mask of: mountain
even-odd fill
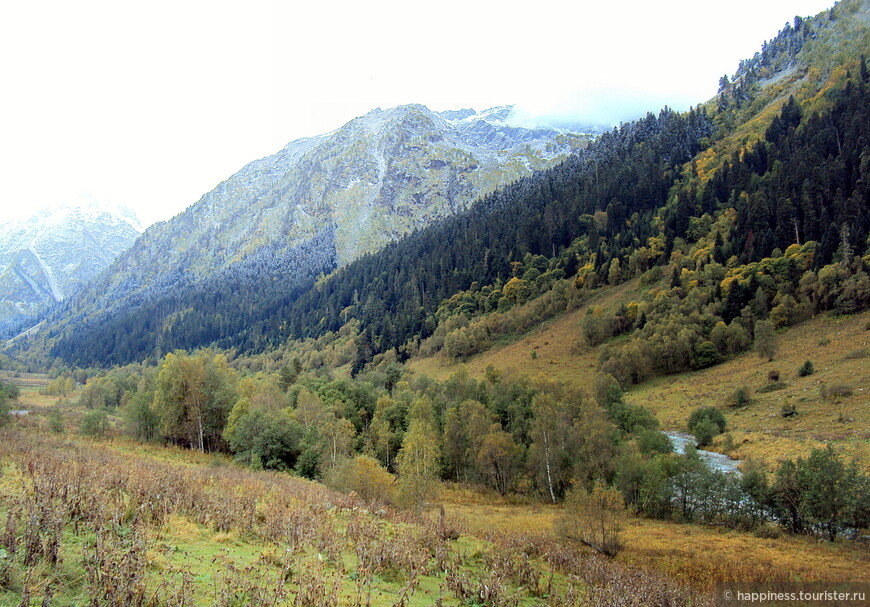
[[[649,358],[657,372],[671,372],[696,363],[695,356],[716,324],[742,324],[749,338],[754,321],[777,309],[777,323],[789,323],[812,309],[861,310],[870,291],[863,264],[870,221],[867,103],[868,69],[861,51],[870,48],[867,0],[847,0],[815,17],[794,20],[731,77],[722,77],[717,97],[682,114],[667,108],[604,134],[554,167],[529,174],[536,152],[554,149],[538,142],[537,132],[507,126],[504,109],[434,113],[419,105],[375,111],[328,135],[295,142],[276,156],[252,163],[173,221],[152,228],[76,301],[59,306],[41,337],[53,355],[77,365],[120,364],[208,345],[254,353],[298,339],[356,332],[353,370],[359,370],[377,354],[394,350],[400,359],[426,347],[468,356],[513,325],[500,316],[471,332],[463,326],[477,315],[500,314],[556,288],[571,301],[589,289],[668,271],[671,288],[696,290],[681,317],[684,324],[703,318],[691,331],[667,324],[671,307],[666,300],[643,303],[665,313],[646,324],[653,311],[628,313],[606,323],[625,331],[641,320],[648,331],[681,332],[680,351],[671,358],[644,354],[628,365],[611,351],[612,376],[635,382],[647,372],[632,365]],[[469,185],[492,158],[520,165],[527,175],[500,188]],[[465,189],[482,197],[467,207],[454,204]],[[443,147],[459,140],[474,150],[474,156]],[[781,259],[773,269],[751,266],[769,258]],[[520,159],[498,151],[515,141]],[[371,238],[388,244],[372,254]]]
[[[579,126],[573,129],[544,127],[530,128],[511,125],[511,106],[478,111],[468,109],[436,113],[421,105],[410,105],[384,110],[378,108],[328,134],[293,141],[278,153],[248,164],[175,218],[150,227],[136,243],[78,297],[55,309],[48,325],[70,325],[80,321],[115,322],[130,315],[142,318],[143,306],[151,306],[155,332],[175,331],[176,336],[166,341],[168,347],[188,347],[228,338],[226,323],[195,338],[178,342],[178,318],[191,308],[190,298],[200,301],[207,291],[233,290],[238,297],[240,280],[248,293],[263,288],[256,277],[270,276],[271,286],[258,296],[257,317],[263,316],[264,298],[274,305],[329,272],[433,222],[466,209],[475,198],[517,178],[554,165],[585,146],[597,133],[595,127]],[[244,316],[237,311],[248,305],[223,301],[225,305],[235,331]]]
[[[551,166],[585,145],[595,133],[577,133],[551,128],[528,129],[509,125],[511,107],[494,108],[480,112],[465,110],[437,113],[421,105],[408,105],[386,110],[376,109],[328,134],[293,141],[278,153],[248,164],[174,219],[152,227],[113,272],[109,282],[114,287],[132,277],[139,280],[179,269],[203,277],[248,257],[267,243],[280,243],[278,248],[300,246],[325,228],[333,229],[337,265],[345,264],[412,231],[467,207],[475,198],[521,176]]]
[[[74,293],[108,266],[137,239],[142,230],[137,218],[131,211],[92,202],[86,202],[42,210],[25,220],[10,220],[0,225],[0,323],[13,322],[38,313],[49,304],[60,301]]]

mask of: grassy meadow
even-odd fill
[[[573,545],[561,543],[548,531],[533,536],[479,532],[451,509],[442,521],[435,505],[419,515],[385,508],[374,510],[353,496],[334,493],[321,485],[281,473],[257,472],[241,468],[226,459],[152,446],[133,447],[125,440],[96,441],[41,432],[35,416],[3,431],[1,451],[0,514],[4,522],[0,534],[0,605],[320,605],[555,605],[600,604],[599,598],[630,587],[661,604],[695,605],[708,603],[703,591],[654,571],[619,565]]]
[[[312,482],[281,473],[252,471],[238,467],[226,458],[134,443],[121,439],[100,441],[42,432],[37,415],[2,432],[0,489],[0,605],[585,605],[618,604],[707,605],[718,583],[735,582],[870,580],[870,554],[852,542],[821,542],[805,537],[761,538],[751,534],[693,525],[630,518],[623,531],[626,549],[613,561],[579,545],[561,541],[553,530],[562,508],[446,484],[436,499],[420,514],[373,507]]]
[[[824,314],[778,333],[778,353],[770,363],[751,351],[704,370],[657,377],[629,389],[625,400],[648,408],[658,417],[663,429],[686,431],[686,419],[698,406],[714,406],[724,411],[728,424],[726,434],[717,438],[713,448],[739,459],[754,459],[771,470],[781,458],[808,454],[811,449],[831,442],[845,456],[856,459],[865,470],[870,470],[870,329],[870,312],[847,316]],[[487,366],[516,370],[532,376],[542,376],[589,389],[598,368],[598,350],[584,346],[580,325],[589,306],[611,308],[631,299],[638,289],[636,280],[596,294],[581,308],[561,315],[510,341],[458,364],[440,355],[413,361],[409,366],[415,371],[443,380],[463,367],[473,377],[482,377]],[[753,402],[745,408],[730,407],[733,393],[742,386],[749,388]],[[809,359],[816,370],[812,375],[800,378],[797,371]],[[769,372],[779,371],[781,385],[769,392]],[[832,387],[848,388],[846,395],[824,395]],[[783,417],[783,407],[793,405],[797,415]]]

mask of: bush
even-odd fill
[[[825,400],[837,401],[843,398],[851,397],[854,392],[851,386],[843,384],[835,384],[827,386],[823,383],[820,387],[820,394]]]
[[[624,498],[618,490],[608,488],[597,481],[591,492],[581,487],[574,488],[566,496],[564,513],[558,524],[560,535],[580,541],[598,551],[609,556],[616,556],[623,546],[619,534],[626,517]]]
[[[693,366],[697,369],[703,369],[718,364],[721,360],[721,354],[715,345],[710,341],[702,341],[695,349],[694,364]]]
[[[759,356],[768,360],[768,362],[773,360],[778,349],[778,342],[773,323],[768,320],[759,320],[755,326],[755,349]]]
[[[811,376],[814,372],[814,368],[813,364],[809,359],[799,368],[798,375],[801,377]]]
[[[618,402],[611,405],[608,410],[610,416],[613,422],[621,429],[627,433],[632,434],[642,430],[657,430],[659,426],[659,422],[653,413],[641,405],[635,405],[622,402]]]
[[[386,470],[373,457],[360,455],[353,458],[342,461],[327,475],[324,481],[327,486],[346,493],[355,492],[365,503],[391,505],[394,500],[394,487],[395,477]]]
[[[689,429],[695,436],[699,446],[704,446],[709,445],[714,437],[723,432],[726,426],[726,421],[724,415],[717,409],[713,407],[700,407],[692,412],[688,420],[688,425]]]
[[[100,438],[105,436],[108,432],[109,427],[108,416],[104,410],[90,410],[83,417],[80,426],[80,433],[85,436]]]
[[[694,426],[693,430],[698,446],[703,447],[709,445],[714,437],[719,433],[716,424],[709,420],[702,420]]]
[[[777,382],[767,384],[761,387],[756,390],[757,393],[767,393],[777,391],[788,387],[788,383],[782,382],[777,381]]]
[[[773,369],[768,372],[768,382],[779,382],[780,377],[780,373],[778,369]]]
[[[62,434],[65,430],[65,426],[61,411],[56,407],[50,410],[47,416],[48,418],[48,426],[51,431],[58,434]]]
[[[782,535],[781,527],[768,523],[757,526],[753,532],[756,537],[763,539],[779,539]]]
[[[639,432],[637,436],[637,440],[638,446],[641,452],[646,455],[664,454],[671,453],[673,450],[670,440],[667,436],[658,430],[650,429]]]
[[[254,408],[250,410],[239,411],[239,415],[224,429],[224,437],[237,460],[256,469],[260,468],[282,470],[290,469],[295,465],[300,454],[303,431],[302,426],[283,412],[260,408]]]
[[[792,417],[797,415],[796,406],[792,403],[793,404],[786,404],[782,406],[780,413],[781,417]]]
[[[730,406],[736,408],[740,408],[748,406],[752,402],[750,389],[745,386],[743,386],[734,392],[731,399]]]
[[[0,381],[0,402],[4,402],[8,400],[13,400],[17,399],[20,395],[20,390],[18,386],[13,384],[7,383]]]
[[[643,286],[649,286],[654,284],[658,282],[663,276],[663,271],[661,267],[657,265],[642,274],[640,278],[640,284]]]

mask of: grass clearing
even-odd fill
[[[860,545],[848,541],[824,542],[805,536],[782,536],[775,539],[764,539],[749,533],[699,525],[646,519],[632,517],[621,532],[626,546],[616,560],[632,567],[651,569],[661,572],[699,589],[712,589],[717,583],[734,582],[803,581],[870,581],[870,554]],[[449,519],[458,523],[471,534],[487,537],[507,535],[555,537],[555,523],[562,513],[562,507],[541,504],[481,503],[472,504],[451,501],[444,504]],[[448,491],[441,498],[450,500],[455,497]]]
[[[497,369],[518,371],[533,377],[538,376],[582,386],[590,385],[598,366],[598,351],[586,346],[581,330],[581,324],[589,308],[596,306],[607,309],[617,307],[621,302],[631,300],[642,291],[637,279],[612,288],[598,290],[591,294],[582,307],[560,315],[537,326],[523,335],[504,340],[490,350],[473,356],[466,363],[455,363],[440,355],[412,360],[409,364],[411,370],[443,381],[463,366],[471,376],[482,377],[487,366],[491,365]],[[533,351],[537,353],[535,357],[531,355]]]
[[[870,341],[870,331],[865,330],[870,312],[842,317],[824,315],[799,325],[779,335],[779,349],[774,360],[769,362],[750,352],[705,370],[657,378],[633,388],[626,396],[630,402],[643,405],[654,411],[665,429],[684,430],[689,414],[699,406],[712,406],[721,409],[726,417],[733,447],[727,450],[724,436],[717,437],[713,447],[740,459],[753,458],[771,469],[781,459],[808,455],[811,450],[831,442],[847,457],[856,459],[866,470],[870,469],[870,360],[862,357],[846,357],[847,353],[866,346]],[[752,404],[743,408],[729,407],[733,392],[743,385],[752,392]],[[769,384],[768,375],[771,370],[779,370],[782,378],[788,385],[781,389],[765,393],[757,390]],[[842,385],[851,387],[853,395],[846,397],[825,397],[823,386]],[[811,375],[800,377],[798,371],[806,360],[811,360],[816,371]],[[782,412],[787,405],[794,405],[797,416],[783,417]]]
[[[778,333],[779,348],[774,360],[768,363],[751,351],[704,370],[657,377],[627,390],[626,401],[645,406],[655,413],[664,429],[685,431],[688,417],[699,406],[714,406],[725,413],[733,446],[728,449],[723,435],[712,446],[738,459],[755,459],[772,470],[781,459],[808,455],[811,450],[831,442],[846,457],[856,459],[865,471],[870,471],[870,358],[865,355],[870,349],[870,311],[850,316],[822,315]],[[576,347],[577,339],[582,340],[580,325],[589,306],[613,307],[631,300],[641,287],[634,281],[595,293],[584,306],[543,323],[511,343],[505,343],[469,359],[466,363],[453,363],[439,355],[410,362],[411,370],[442,380],[464,367],[472,377],[482,378],[487,366],[543,377],[588,389],[598,368],[598,349]],[[752,393],[753,404],[740,410],[729,406],[733,392],[746,385]],[[778,370],[785,386],[765,393],[757,391],[769,385],[768,372]],[[809,359],[816,372],[803,378],[799,374],[799,369]],[[793,405],[797,415],[786,417],[781,415],[787,406]],[[845,387],[852,395],[838,396],[836,392]]]
[[[204,462],[182,461],[181,453],[152,446],[134,452],[123,441],[94,442],[75,437],[62,438],[25,427],[3,431],[0,452],[4,468],[0,483],[0,540],[5,578],[0,578],[0,605],[38,605],[51,592],[55,604],[91,606],[95,597],[117,597],[107,605],[137,604],[140,598],[158,605],[363,605],[461,605],[484,588],[498,596],[493,605],[536,605],[548,571],[547,592],[568,592],[579,578],[568,570],[557,573],[538,555],[526,562],[487,540],[466,535],[452,540],[439,536],[434,521],[394,511],[376,515],[350,497],[332,492],[318,484],[277,473],[254,472],[229,465],[216,467]]]

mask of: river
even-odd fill
[[[710,469],[728,473],[733,473],[740,474],[738,467],[742,460],[732,460],[726,455],[701,449],[697,449],[699,456]],[[676,432],[663,432],[669,439],[675,452],[682,453],[687,444],[696,445],[694,436],[688,434]]]

